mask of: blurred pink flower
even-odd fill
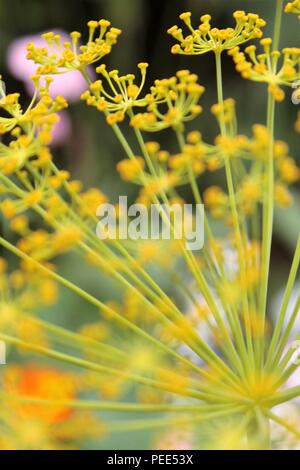
[[[71,120],[69,116],[68,112],[63,110],[58,113],[59,115],[60,121],[56,124],[55,125],[52,132],[52,136],[51,145],[56,146],[62,145],[68,141],[70,139],[72,131],[72,127]]]
[[[12,75],[16,78],[24,81],[27,90],[31,95],[34,90],[34,86],[30,78],[36,73],[37,65],[32,61],[26,59],[27,52],[26,47],[29,42],[34,42],[37,47],[46,47],[47,45],[46,41],[37,34],[35,35],[25,36],[15,40],[12,43],[8,49],[7,58],[7,65]],[[84,79],[78,71],[72,71],[66,74],[55,75],[55,79],[51,86],[51,93],[53,96],[62,95],[70,102],[78,101],[83,91],[87,89],[87,85]],[[70,40],[69,36],[63,31],[57,30],[53,32],[60,34],[62,38],[62,40],[66,42]]]

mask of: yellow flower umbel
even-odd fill
[[[0,257],[0,328],[2,334],[16,336],[21,340],[28,341],[43,347],[47,346],[49,342],[42,325],[35,321],[35,313],[38,308],[54,305],[58,300],[58,292],[56,283],[52,280],[33,269],[31,265],[25,263],[21,264],[19,268],[10,272],[4,259]],[[14,219],[14,224],[24,229],[27,221]]]
[[[70,34],[70,41],[63,43],[59,34],[55,34],[52,32],[46,33],[42,35],[46,42],[46,47],[42,48],[38,48],[32,43],[28,44],[27,49],[28,51],[27,58],[40,65],[37,71],[40,75],[62,73],[72,70],[84,70],[86,66],[97,62],[110,53],[112,48],[116,43],[119,35],[121,34],[121,30],[111,27],[109,21],[102,19],[99,21],[88,21],[89,33],[87,44],[79,45],[79,41],[81,37],[81,33],[75,31]]]
[[[288,13],[294,13],[299,15],[298,17],[300,20],[300,0],[293,0],[292,2],[288,2],[286,6],[285,7],[285,12]]]
[[[220,135],[215,138],[215,146],[210,148],[203,160],[208,162],[218,160],[220,169],[224,166],[223,161],[225,156],[231,160],[233,165],[237,159],[243,160],[245,165],[250,163],[249,170],[241,180],[236,192],[236,201],[239,212],[246,217],[253,215],[258,209],[258,204],[263,204],[263,190],[264,176],[256,171],[258,165],[264,164],[267,160],[270,144],[270,135],[265,125],[253,125],[253,135],[251,139],[243,135],[229,134],[225,136]],[[289,154],[288,145],[281,141],[275,141],[273,146],[274,160],[274,179],[275,183],[274,194],[275,201],[279,207],[289,207],[294,200],[288,188],[300,180],[300,171],[295,160]],[[211,186],[204,193],[204,200],[213,217],[226,220],[230,225],[231,223],[229,195],[222,189],[216,186]],[[223,118],[229,131],[233,126],[232,120],[235,116],[232,100],[225,100],[224,106],[214,105],[213,112],[218,120]]]
[[[198,104],[199,100],[204,92],[204,87],[197,83],[198,77],[196,74],[192,74],[187,70],[182,70],[177,72],[176,76],[172,77],[168,79],[156,80],[154,84],[151,88],[151,93],[146,96],[146,101],[148,104],[148,112],[138,114],[132,118],[131,125],[135,128],[151,132],[159,131],[170,127],[174,129],[182,128],[184,123],[192,120],[201,113],[202,107]]]
[[[237,129],[237,123],[236,108],[235,110],[236,105],[235,100],[230,97],[222,102],[217,103],[212,106],[211,111],[217,120],[221,130],[223,125],[226,130],[229,137],[236,137]],[[222,140],[226,141],[226,137],[224,134],[224,139]]]
[[[61,96],[52,98],[50,92],[50,85],[53,80],[47,76],[44,80],[45,83],[41,85],[42,78],[39,76],[32,77],[35,87],[35,92],[32,100],[29,106],[24,111],[19,101],[20,95],[16,93],[4,96],[0,101],[0,109],[10,116],[8,117],[0,117],[0,134],[9,134],[8,144],[1,143],[0,150],[0,170],[5,174],[11,174],[15,171],[21,169],[27,161],[35,159],[39,160],[41,164],[45,164],[50,161],[42,150],[45,145],[49,145],[51,141],[51,133],[55,124],[60,121],[57,113],[68,106],[67,101]]]
[[[176,202],[175,213],[168,220],[169,240],[141,240],[98,237],[97,207],[106,201],[105,195],[98,189],[83,190],[80,181],[72,181],[70,173],[55,166],[49,147],[55,110],[65,100],[50,98],[46,87],[42,104],[36,103],[36,95],[25,113],[21,111],[18,95],[2,96],[4,111],[1,130],[6,135],[1,143],[0,208],[14,234],[13,243],[1,236],[0,245],[22,260],[20,272],[10,274],[0,259],[0,340],[22,353],[26,351],[44,358],[43,364],[59,360],[72,369],[78,367],[85,372],[76,379],[85,395],[80,397],[77,388],[69,393],[68,380],[64,373],[26,370],[29,388],[17,380],[13,393],[2,386],[0,401],[19,404],[0,407],[0,447],[61,447],[61,437],[77,442],[78,433],[91,426],[82,410],[110,412],[107,425],[109,432],[160,427],[181,429],[188,425],[199,448],[269,448],[277,444],[269,441],[270,427],[274,422],[299,439],[299,429],[272,409],[300,396],[300,387],[290,385],[290,379],[298,367],[288,342],[300,339],[293,334],[300,304],[297,278],[300,266],[300,236],[297,243],[277,321],[271,326],[269,315],[269,292],[274,206],[288,207],[293,201],[287,187],[299,180],[300,173],[286,143],[276,140],[274,90],[268,89],[267,126],[255,124],[251,138],[239,133],[234,99],[224,99],[221,56],[224,49],[233,49],[233,55],[241,53],[235,48],[252,38],[259,37],[264,23],[257,15],[237,12],[235,29],[215,30],[210,28],[210,17],[203,16],[199,31],[186,40],[176,27],[172,34],[178,35],[181,53],[200,53],[211,50],[215,54],[218,102],[212,109],[220,128],[214,141],[208,144],[198,129],[186,133],[185,124],[201,112],[198,102],[203,92],[196,75],[184,70],[169,79],[157,80],[148,95],[142,96],[142,86],[136,85],[132,74],[122,77],[99,66],[104,79],[92,83],[84,66],[103,54],[100,43],[99,56],[90,53],[80,62],[70,54],[68,44],[60,50],[68,56],[60,63],[61,54],[41,53],[57,71],[65,72],[78,67],[90,88],[83,98],[109,116],[108,121],[121,144],[127,158],[119,162],[117,168],[122,178],[141,186],[137,202],[154,205],[160,222],[166,219],[165,207]],[[184,201],[179,191],[182,184],[197,204],[205,203],[218,224],[205,214],[203,223],[206,242],[201,251],[190,251],[186,233],[173,240]],[[54,259],[72,250],[72,259],[98,279],[112,282],[113,300],[102,299],[100,289],[86,289],[72,278],[73,273],[53,264]],[[69,321],[56,325],[53,316],[47,321],[47,306],[56,300],[56,283],[72,295],[72,313],[76,314],[77,297],[81,299],[79,315],[80,323],[75,331]],[[160,131],[168,127],[175,140],[167,151],[156,139],[146,142],[142,131]],[[274,69],[272,77],[289,81],[299,72],[290,48],[281,73]],[[277,0],[273,49],[279,48],[283,0]],[[266,50],[262,56],[254,59],[266,65],[268,78],[279,53]],[[226,176],[226,183],[213,181],[208,188],[201,179],[202,173],[219,171]],[[96,48],[95,32],[99,22],[90,22],[90,52]],[[130,141],[126,139],[124,117],[127,112],[132,125]],[[120,204],[114,207],[118,223],[127,212]],[[121,418],[121,413],[142,413],[136,420]],[[184,227],[192,225],[196,217],[190,213],[184,219]],[[30,410],[30,419],[21,422],[19,411]],[[298,297],[292,313],[289,309],[294,291]],[[24,156],[14,161],[14,155],[24,146]],[[139,115],[134,114],[135,106],[145,108]],[[190,15],[184,13],[182,17],[189,27]],[[19,139],[18,143],[11,149],[9,143]],[[268,39],[262,46],[272,49]],[[35,307],[43,307],[42,318]],[[142,64],[142,85],[146,67]],[[80,425],[72,419],[80,415]],[[72,37],[77,44],[79,32]],[[106,40],[110,30],[99,40]]]
[[[243,78],[265,83],[269,84],[269,90],[276,101],[282,101],[285,95],[280,86],[292,86],[294,82],[300,79],[300,48],[286,48],[281,52],[276,50],[272,50],[272,38],[264,38],[259,42],[263,47],[263,51],[260,55],[256,53],[256,46],[252,45],[247,47],[244,53],[237,47],[228,52],[233,58],[236,65],[236,70],[241,74]]]
[[[100,111],[105,113],[107,117],[107,122],[110,124],[121,122],[125,119],[126,113],[130,112],[135,107],[144,107],[147,103],[144,98],[140,97],[142,91],[145,83],[146,75],[146,71],[148,67],[148,63],[141,63],[137,65],[141,72],[141,83],[138,85],[135,84],[135,75],[131,74],[123,76],[119,76],[119,72],[115,70],[108,72],[104,64],[101,65],[96,69],[97,73],[101,74],[107,84],[104,85],[103,80],[98,80],[90,85],[90,91],[86,91],[81,98],[86,101],[89,106],[94,106]]]
[[[236,22],[235,28],[230,28],[220,29],[211,27],[211,15],[203,15],[200,20],[201,21],[196,30],[192,25],[191,20],[191,13],[187,12],[180,15],[180,18],[185,24],[190,31],[190,35],[184,36],[181,28],[174,26],[167,31],[173,37],[180,43],[172,47],[172,54],[199,55],[211,51],[219,53],[225,50],[229,50],[252,39],[262,38],[262,28],[266,25],[265,21],[256,14],[250,13],[247,14],[243,11],[236,11],[233,15]]]

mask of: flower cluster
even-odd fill
[[[256,172],[257,165],[267,161],[270,145],[270,135],[266,127],[261,125],[255,125],[253,128],[253,137],[250,139],[242,135],[237,135],[233,137],[225,137],[220,135],[215,139],[214,158],[218,157],[219,167],[223,167],[225,155],[232,160],[240,157],[245,163],[252,162],[250,169],[240,181],[239,187],[236,192],[236,202],[240,213],[248,217],[254,214],[257,210],[257,205],[263,203],[263,193],[262,189],[264,182],[264,175]],[[288,186],[297,183],[300,179],[300,170],[295,160],[289,154],[289,148],[283,141],[275,141],[273,145],[274,163],[275,176],[274,197],[276,204],[280,207],[288,207],[292,204],[293,198]],[[207,189],[204,194],[204,200],[213,217],[220,219],[225,219],[230,225],[231,221],[231,213],[229,196],[220,186],[212,186]]]
[[[221,130],[222,126],[227,130],[226,134],[231,135],[236,135],[237,131],[237,126],[236,105],[235,100],[231,98],[227,99],[217,103],[212,106],[211,111],[217,120]]]
[[[56,283],[47,276],[41,276],[41,273],[36,271],[30,263],[23,263],[18,269],[9,272],[6,261],[0,257],[0,324],[2,333],[8,335],[14,335],[23,340],[33,342],[41,346],[46,346],[48,343],[45,333],[39,324],[34,321],[34,313],[36,309],[42,306],[48,307],[55,304],[58,299],[58,291]],[[17,218],[14,223],[20,226],[23,220]]]
[[[125,76],[119,76],[118,70],[107,71],[105,65],[98,66],[97,72],[102,74],[111,91],[107,92],[101,79],[92,83],[89,90],[82,94],[82,98],[88,105],[96,107],[100,111],[106,114],[108,123],[112,125],[122,122],[127,113],[131,119],[131,125],[137,129],[153,132],[171,127],[176,128],[181,127],[183,123],[192,120],[201,113],[202,109],[198,102],[204,91],[204,87],[197,83],[198,77],[187,70],[178,71],[176,76],[166,79],[156,80],[149,93],[142,97],[140,96],[145,84],[147,63],[141,63],[137,66],[141,69],[142,79],[139,86],[134,83],[135,76],[130,74]],[[147,112],[134,114],[134,108],[147,108]]]
[[[98,80],[90,85],[90,91],[86,91],[81,98],[86,101],[88,105],[96,107],[99,111],[104,112],[107,116],[107,122],[112,125],[123,121],[127,113],[131,111],[135,107],[144,107],[146,103],[145,99],[139,97],[144,87],[146,76],[146,71],[148,67],[148,63],[142,63],[138,64],[142,76],[140,85],[134,84],[135,77],[132,73],[124,76],[119,76],[119,72],[115,70],[108,72],[104,64],[101,65],[95,70],[102,75],[108,87],[108,92],[105,87],[102,80]]]
[[[247,14],[243,11],[237,11],[232,15],[236,23],[235,28],[228,28],[224,29],[212,28],[210,15],[203,15],[199,26],[195,29],[192,25],[191,18],[191,13],[187,12],[180,15],[180,19],[184,22],[191,34],[184,36],[181,28],[174,26],[168,30],[168,33],[180,43],[172,46],[172,53],[176,54],[195,55],[200,55],[212,51],[216,53],[220,53],[225,50],[229,50],[250,40],[262,37],[262,28],[266,25],[265,21],[256,14],[250,13]]]
[[[14,170],[23,166],[24,162],[39,151],[43,145],[50,145],[53,128],[59,120],[57,113],[68,106],[67,101],[61,95],[52,99],[49,89],[52,79],[46,77],[44,85],[41,85],[39,76],[33,77],[35,86],[35,93],[31,103],[24,112],[19,102],[20,96],[16,93],[5,95],[0,99],[0,109],[9,115],[9,117],[0,116],[0,134],[11,134],[11,142],[7,145],[1,143],[1,148],[0,152],[1,158],[0,162],[1,168],[4,172],[9,172]],[[39,92],[39,98],[36,97]]]
[[[285,12],[288,13],[294,13],[299,15],[299,20],[300,18],[300,1],[298,0],[293,0],[292,2],[288,2],[286,6],[285,7]]]
[[[112,48],[116,43],[119,35],[121,34],[121,30],[110,26],[110,22],[103,19],[99,21],[88,21],[89,35],[87,43],[83,45],[78,45],[82,34],[74,30],[70,35],[70,41],[62,43],[60,35],[52,32],[46,33],[42,36],[45,41],[45,47],[36,47],[34,43],[28,44],[27,49],[28,51],[27,58],[33,61],[41,66],[37,70],[37,74],[44,75],[63,73],[72,70],[83,70],[89,65],[97,62],[110,53]]]
[[[237,71],[241,74],[243,78],[265,83],[269,84],[269,90],[277,101],[282,101],[285,95],[280,86],[292,86],[294,82],[300,79],[300,48],[286,48],[281,52],[272,50],[272,38],[264,38],[259,42],[263,47],[263,53],[259,54],[256,53],[256,46],[252,45],[247,47],[244,53],[237,47],[228,52],[235,62]]]
[[[131,120],[131,125],[135,128],[151,132],[158,131],[169,128],[177,129],[182,127],[183,123],[191,121],[201,113],[202,107],[198,104],[201,97],[204,92],[204,87],[197,83],[199,77],[195,74],[191,74],[188,70],[182,70],[177,72],[176,76],[168,79],[156,80],[154,84],[151,88],[151,93],[145,96],[148,107],[148,112],[135,115]]]

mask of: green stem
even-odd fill
[[[265,330],[265,323],[267,303],[269,279],[272,241],[273,230],[274,208],[274,161],[273,157],[274,137],[275,105],[275,101],[271,93],[269,91],[268,99],[267,127],[270,141],[269,146],[268,159],[266,165],[266,176],[263,209],[263,222],[262,257],[261,285],[259,307],[260,314],[263,320],[262,324]],[[260,344],[260,349],[259,353],[260,361],[263,361],[264,350],[264,334],[262,334]]]
[[[239,357],[235,349],[231,339],[219,312],[217,305],[207,283],[205,278],[198,265],[194,256],[190,251],[185,249],[185,243],[180,242],[180,246],[185,259],[198,284],[201,291],[218,324],[226,342],[228,343],[229,357],[241,375],[243,375],[243,368]],[[114,124],[112,128],[116,135],[129,159],[134,160],[136,159],[135,155],[118,125]],[[166,215],[160,206],[159,199],[155,195],[154,202],[159,205],[160,213],[162,218],[166,218]],[[136,135],[143,150],[145,150],[143,143],[143,138],[141,134]],[[225,368],[232,373],[228,367],[216,356],[216,361]],[[141,176],[141,180],[144,186],[147,186],[147,180],[142,172]],[[160,195],[166,204],[168,200],[165,194]],[[89,77],[83,74],[88,83],[89,83]],[[169,223],[168,217],[166,222]]]
[[[285,390],[282,392],[275,394],[273,398],[270,401],[270,405],[273,407],[284,403],[289,402],[296,398],[299,398],[300,394],[300,386],[298,386]],[[299,367],[299,365],[296,366]]]
[[[117,421],[112,421],[108,429],[111,432],[125,432],[141,430],[158,428],[165,427],[170,430],[171,427],[175,427],[179,428],[179,426],[190,425],[207,421],[211,421],[229,416],[240,415],[244,412],[244,408],[239,406],[240,407],[233,408],[229,410],[227,409],[205,414],[200,416],[196,414],[194,417],[188,416],[177,417],[171,418],[158,418],[143,420]]]
[[[268,359],[267,357],[266,367],[270,366],[273,361],[274,364],[274,355],[275,351],[283,326],[291,296],[294,287],[299,266],[300,262],[300,236],[299,236],[295,252],[293,261],[288,280],[282,303],[282,306],[276,324],[270,346],[268,353]]]
[[[222,105],[223,108],[224,100],[223,94],[222,75],[221,52],[215,52],[216,67],[217,87],[218,103]],[[223,117],[220,121],[221,131],[222,135],[225,136],[226,134],[226,127],[224,118]],[[222,109],[223,114],[224,114],[224,110]]]
[[[20,258],[26,261],[34,262],[37,268],[62,285],[97,308],[109,317],[115,320],[129,330],[133,332],[145,340],[152,343],[154,345],[159,349],[171,355],[178,360],[188,365],[201,375],[206,377],[206,373],[204,369],[197,366],[166,345],[155,338],[131,322],[108,306],[65,278],[60,276],[56,273],[24,253],[6,240],[0,237],[0,245],[1,245]],[[226,369],[228,376],[232,376],[232,380],[236,378],[230,369],[226,367]],[[225,364],[221,364],[225,367]]]
[[[89,86],[91,85],[92,81],[86,69],[84,68],[83,67],[80,71],[82,74],[84,78]]]
[[[126,369],[120,370],[95,363],[54,350],[45,348],[32,343],[28,343],[19,339],[0,333],[0,339],[12,345],[18,346],[24,350],[30,351],[40,355],[85,369],[93,371],[108,376],[113,376],[131,381],[135,383],[151,387],[186,397],[196,398],[202,400],[208,400],[208,402],[211,398],[214,403],[218,400],[215,396],[210,396],[210,394],[201,392],[197,390],[179,387],[174,387],[174,385],[166,382],[162,382],[127,371]],[[221,399],[221,403],[225,402]]]
[[[270,428],[269,419],[264,415],[262,411],[259,407],[255,407],[253,417],[249,424],[248,433],[248,445],[251,450],[266,450],[270,449]]]
[[[4,393],[0,393],[0,398],[8,402],[9,401],[18,402],[26,404],[41,405],[49,407],[60,407],[83,410],[96,410],[101,411],[129,413],[129,412],[142,413],[164,413],[168,412],[175,413],[207,413],[216,410],[234,409],[235,406],[231,407],[231,405],[184,405],[162,404],[147,404],[116,402],[112,402],[89,400],[54,400],[18,395],[13,395]]]
[[[273,50],[278,50],[280,42],[281,25],[282,21],[283,11],[283,0],[276,0],[276,10],[274,27],[273,40]]]
[[[233,219],[234,229],[240,267],[243,277],[246,278],[246,271],[244,259],[244,253],[242,237],[240,228],[239,219],[236,202],[235,192],[229,156],[225,153],[224,158],[225,169],[231,210]],[[245,367],[254,366],[254,356],[253,345],[250,327],[249,308],[247,294],[243,291],[243,302],[244,320],[246,333],[246,337],[248,352],[248,356],[241,329],[238,338],[239,347],[242,348],[242,353],[244,360]],[[218,101],[218,102],[222,107],[222,113],[224,113],[224,103],[222,79],[222,73],[221,52],[215,52]],[[224,116],[222,116],[220,122],[221,132],[222,136],[226,136],[227,134],[226,126]]]
[[[195,175],[191,166],[192,165],[189,165],[188,172],[188,178],[196,204],[200,204],[199,205],[203,204],[203,202],[198,186]],[[178,131],[176,133],[179,146],[182,153],[184,151],[185,141],[184,137],[182,132]],[[213,239],[213,235],[206,215],[204,214],[205,219],[204,217],[205,230],[210,241]]]
[[[291,424],[290,424],[288,420],[285,420],[279,417],[270,411],[266,409],[265,414],[266,416],[273,421],[281,426],[299,439],[300,437],[300,432]]]
[[[228,345],[228,349],[230,353],[230,358],[235,365],[239,373],[243,375],[243,368],[239,357],[235,349],[224,322],[221,316],[217,305],[204,275],[200,269],[194,256],[191,251],[185,249],[185,243],[180,240],[180,245],[182,253],[208,305],[211,310],[214,317],[219,326],[224,338]],[[123,148],[129,159],[133,160],[136,158],[131,148],[118,125],[113,125],[112,127]],[[164,211],[162,209],[159,200],[155,195],[154,201],[159,207],[159,211],[162,218],[164,220],[169,224],[170,222]],[[145,186],[147,186],[147,180],[146,181],[142,174],[142,181]],[[164,202],[168,203],[167,198]],[[219,358],[217,362],[220,362]]]

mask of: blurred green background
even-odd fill
[[[155,79],[171,76],[180,68],[188,68],[199,75],[199,81],[207,88],[202,102],[205,112],[190,125],[190,129],[200,129],[206,141],[212,141],[217,133],[217,126],[209,111],[212,104],[216,102],[215,72],[213,57],[209,55],[191,58],[170,55],[172,40],[165,32],[168,28],[179,21],[178,16],[181,12],[191,10],[196,19],[204,13],[210,13],[216,26],[225,27],[232,25],[232,11],[242,9],[260,14],[268,23],[264,33],[268,36],[272,34],[275,0],[64,0],[0,0],[0,71],[5,81],[8,92],[26,92],[21,81],[17,81],[10,73],[7,66],[7,49],[13,41],[23,36],[39,33],[54,29],[85,31],[88,19],[109,18],[113,26],[121,28],[123,32],[118,44],[106,61],[110,67],[120,69],[121,73],[135,73],[137,62],[146,61],[151,64],[148,80],[149,84]],[[95,186],[106,192],[113,201],[117,200],[119,194],[129,194],[133,199],[136,189],[121,182],[115,170],[116,162],[124,157],[122,150],[111,131],[104,122],[103,116],[91,109],[87,109],[79,100],[68,109],[72,123],[72,136],[62,145],[55,149],[54,153],[58,166],[70,169],[74,178],[82,178],[86,187]],[[231,59],[224,55],[224,92],[226,97],[236,98],[240,133],[250,134],[252,123],[265,123],[266,96],[265,86],[242,80],[234,70]],[[275,293],[284,283],[294,245],[299,230],[300,186],[295,189],[296,204],[291,210],[277,210],[275,229],[275,248],[273,254],[272,289]],[[92,293],[106,300],[116,296],[114,286],[91,271],[87,271],[70,256],[60,264],[62,271]],[[291,103],[288,89],[286,101],[277,105],[276,138],[289,141],[291,153],[300,163],[299,146],[299,136],[294,131],[294,125],[299,108]],[[66,292],[62,292],[60,305],[53,308],[52,317],[61,323],[77,325],[81,323],[80,316],[84,311],[85,321],[96,318],[97,312],[87,310],[86,305]],[[299,22],[295,15],[284,15],[281,46],[300,46]],[[122,438],[122,448],[143,448],[147,439],[139,432],[132,443],[133,435]],[[165,148],[172,150],[174,145],[171,133],[166,132],[160,135]],[[200,178],[201,190],[213,181],[204,176]],[[105,442],[104,447],[114,447],[114,443]],[[188,200],[190,195],[187,189],[185,196]]]

